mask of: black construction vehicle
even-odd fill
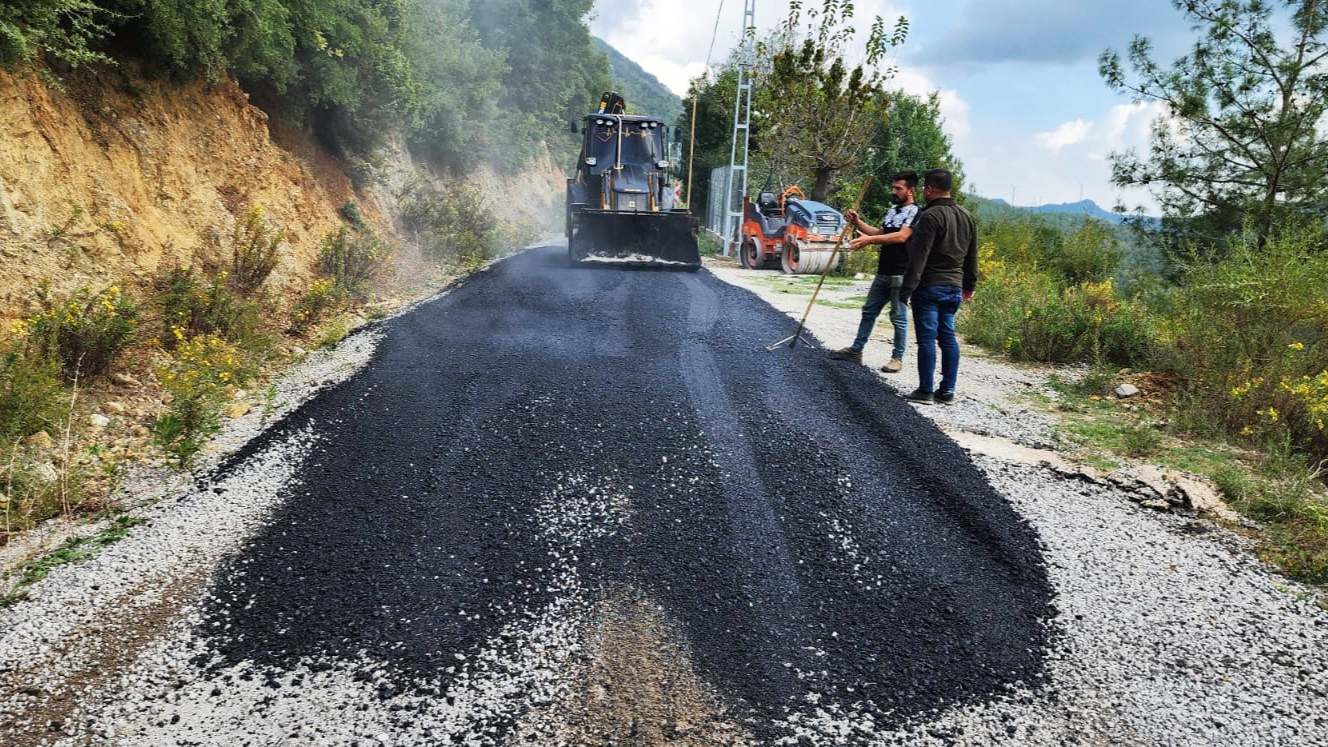
[[[575,177],[568,180],[566,222],[570,259],[576,263],[603,262],[667,266],[696,271],[701,265],[697,240],[698,222],[686,209],[676,207],[673,189],[668,182],[667,123],[656,117],[625,114],[625,100],[615,92],[606,92],[602,98],[598,112],[585,116],[581,128],[573,121],[572,129],[584,135]]]

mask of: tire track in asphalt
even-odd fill
[[[683,344],[698,369],[709,372],[701,413],[724,418],[717,440],[744,444],[740,485],[756,486],[770,523],[780,527],[779,548],[797,548],[780,567],[789,575],[783,586],[816,590],[812,615],[795,606],[787,635],[762,641],[754,633],[751,647],[790,664],[805,684],[795,689],[805,704],[820,707],[823,699],[870,702],[850,709],[880,719],[896,719],[924,708],[930,700],[960,697],[971,688],[998,687],[1003,676],[1037,677],[1024,648],[1049,613],[1045,595],[1018,593],[1045,584],[1045,576],[1027,561],[1037,553],[1037,538],[970,466],[964,454],[865,370],[827,362],[822,352],[799,348],[765,353],[760,343],[783,334],[791,322],[784,319],[761,332],[740,325],[726,326],[709,335],[715,294],[694,277],[690,332],[707,336]],[[758,687],[745,693],[766,719],[775,719],[791,704],[774,700],[771,687]],[[962,659],[986,671],[961,683],[947,664]],[[1023,570],[996,583],[975,569],[1004,565]],[[718,350],[727,358],[722,378],[706,350]],[[738,298],[724,299],[732,317],[743,319]],[[1010,627],[991,623],[998,612],[1018,621]],[[791,608],[772,605],[765,611],[774,618]],[[728,666],[717,673],[732,680]]]

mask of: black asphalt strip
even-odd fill
[[[701,674],[758,735],[774,737],[775,723],[808,693],[894,724],[943,705],[987,698],[1042,677],[1052,596],[1035,534],[953,443],[865,367],[829,361],[821,349],[765,350],[763,346],[790,333],[791,321],[754,296],[703,273],[569,268],[558,249],[523,253],[471,278],[453,292],[388,323],[373,363],[347,382],[320,394],[233,461],[238,462],[288,433],[311,427],[319,439],[270,523],[218,573],[203,627],[223,662],[251,661],[278,671],[303,662],[382,660],[400,675],[383,696],[430,681],[444,694],[454,653],[472,651],[549,603],[548,532],[539,527],[538,506],[572,474],[615,486],[631,499],[625,528],[580,547],[575,563],[592,596],[631,583],[659,603],[692,651]]]

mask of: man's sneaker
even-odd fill
[[[955,393],[952,391],[937,391],[934,395],[935,402],[940,403],[949,404],[955,402]]]
[[[909,402],[921,404],[933,404],[935,400],[935,395],[931,392],[927,392],[918,388],[904,398]]]
[[[831,352],[830,357],[835,360],[840,360],[861,363],[862,359],[862,351],[851,347],[850,347]]]
[[[903,362],[898,358],[892,358],[888,363],[881,367],[881,371],[885,373],[897,373],[901,371],[903,367]]]

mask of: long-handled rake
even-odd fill
[[[766,351],[771,351],[787,343],[787,347],[794,348],[800,340],[805,346],[810,346],[810,342],[802,335],[806,320],[809,316],[826,277],[831,269],[835,266],[838,254],[842,249],[846,240],[851,236],[854,230],[854,225],[846,223],[833,250],[829,261],[819,278],[806,310],[794,334],[768,346]],[[854,213],[858,211],[872,180],[868,175],[853,206]]]

